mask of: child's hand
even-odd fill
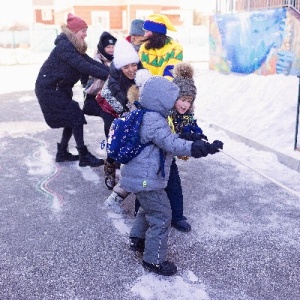
[[[207,142],[207,136],[203,135],[205,134],[195,133],[188,132],[184,132],[180,134],[179,133],[179,137],[186,140],[191,141],[202,140],[206,140]]]
[[[204,140],[208,141],[208,139],[206,135],[202,134],[198,134],[196,135],[200,138],[197,139]]]
[[[196,140],[198,141],[194,141],[191,147],[191,156],[195,158],[205,157],[206,156],[209,154],[214,154],[220,151],[219,150],[219,149],[223,149],[223,142],[216,140],[212,143],[210,143],[200,140]]]
[[[211,144],[210,145],[210,152],[208,153],[213,154],[214,154],[218,152],[219,152],[220,149],[223,149],[223,142],[219,141],[220,140],[216,140]]]

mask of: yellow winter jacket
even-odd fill
[[[156,75],[163,76],[171,81],[173,79],[172,72],[174,65],[183,60],[183,49],[181,45],[177,41],[170,39],[163,48],[159,49],[153,49],[145,50],[145,44],[142,44],[139,51],[139,55],[141,62],[145,68],[149,70],[152,75]]]

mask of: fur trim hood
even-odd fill
[[[76,36],[66,25],[67,24],[64,24],[61,26],[62,34],[66,35],[68,39],[78,51],[81,54],[85,54],[87,50],[87,43],[84,41],[79,40]],[[55,41],[55,43],[56,45],[59,40],[59,35]]]

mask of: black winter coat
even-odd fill
[[[85,48],[81,45],[77,44],[76,39],[68,29],[64,27],[62,32],[55,40],[55,47],[50,54],[48,58],[44,63],[41,68],[38,75],[35,86],[35,92],[37,97],[46,122],[51,128],[72,127],[87,124],[84,115],[78,103],[72,99],[73,95],[73,87],[80,79],[83,73],[103,80],[107,79],[109,72],[108,67],[94,60],[85,53]]]

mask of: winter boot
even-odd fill
[[[59,143],[57,143],[57,152],[55,161],[58,162],[72,161],[76,161],[79,160],[79,155],[74,155],[69,152],[67,146],[63,146]]]
[[[145,248],[145,240],[140,238],[135,237],[131,237],[130,240],[130,246],[129,244],[130,250],[135,251],[142,253],[144,252]]]
[[[112,190],[113,188],[116,184],[116,162],[110,163],[107,161],[105,161],[104,166],[105,180],[105,184],[109,190]]]
[[[79,166],[82,167],[88,166],[92,167],[96,167],[100,166],[104,164],[104,160],[103,159],[99,159],[97,158],[89,152],[86,146],[84,146],[80,148],[77,147],[77,149],[79,153]]]
[[[173,222],[172,220],[171,225],[171,226],[178,230],[183,232],[187,232],[191,231],[191,225],[184,219],[182,220],[181,220],[177,222]]]
[[[171,262],[167,261],[162,262],[164,263],[157,264],[153,264],[143,261],[142,263],[144,268],[151,272],[152,272],[156,273],[160,275],[169,276],[173,275],[177,272],[177,268],[175,264]]]
[[[106,206],[110,208],[116,213],[122,214],[121,202],[125,199],[122,196],[117,193],[113,191],[110,196],[106,199],[104,203],[105,205]]]

